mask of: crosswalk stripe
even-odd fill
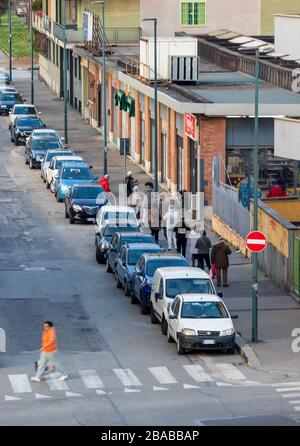
[[[300,401],[299,400],[295,400],[293,401],[289,401],[289,403],[295,405],[300,404]]]
[[[246,378],[243,373],[238,370],[233,364],[225,363],[217,363],[216,365],[222,373],[227,379],[234,380],[246,380]]]
[[[124,391],[126,393],[131,393],[140,392],[140,390],[136,389],[129,388],[125,388]]]
[[[52,397],[48,395],[38,394],[36,392],[35,397],[37,399],[48,399]]]
[[[150,367],[149,370],[156,379],[160,384],[173,384],[178,382],[175,378],[170,372],[167,367]]]
[[[186,371],[193,379],[196,382],[202,382],[213,381],[212,377],[207,373],[204,370],[202,366],[198,365],[184,365],[183,367]]]
[[[59,381],[58,379],[60,375],[58,374],[57,376],[53,376],[55,374],[51,374],[53,375],[48,377],[46,377],[46,381],[51,391],[60,390],[68,390],[69,388],[66,382],[64,381]]]
[[[300,393],[283,393],[285,394],[280,395],[284,398],[300,398]]]
[[[27,375],[25,374],[17,374],[15,375],[8,375],[8,377],[14,393],[28,393],[32,392],[32,389]]]
[[[283,388],[279,388],[275,390],[278,392],[287,392],[296,391],[300,391],[300,387],[287,387]]]
[[[132,371],[131,369],[113,369],[113,371],[115,374],[120,380],[125,387],[130,386],[142,386],[142,384],[140,381]]]
[[[293,408],[297,411],[300,411],[300,406],[296,406]]]
[[[22,400],[22,398],[10,396],[6,395],[5,397],[5,401],[11,401]]]
[[[292,387],[296,386],[300,386],[300,382],[288,382],[284,383],[280,383],[272,384],[272,387],[283,387],[294,386]]]
[[[79,373],[85,385],[88,389],[92,389],[103,388],[104,386],[103,382],[97,374],[95,370],[80,370]]]

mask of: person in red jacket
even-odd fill
[[[110,189],[109,181],[110,177],[107,173],[105,176],[104,174],[104,177],[100,179],[99,184],[104,188],[102,189],[106,192],[111,192]]]
[[[280,184],[274,184],[271,189],[269,193],[265,196],[268,198],[283,197],[288,196],[287,192],[282,188]]]

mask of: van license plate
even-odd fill
[[[201,342],[205,345],[211,345],[216,344],[216,341],[214,340],[204,340]]]

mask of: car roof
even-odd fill
[[[170,267],[158,268],[155,273],[166,278],[197,278],[210,279],[210,278],[209,274],[199,268],[193,267],[182,266],[178,267]]]
[[[37,129],[35,130],[34,131],[34,132],[37,131],[40,133],[52,133],[50,132],[58,134],[58,132],[54,129]],[[34,136],[33,134],[32,136]]]
[[[117,211],[120,212],[126,212],[135,213],[133,208],[128,206],[120,206],[110,205],[106,205],[102,207],[101,208],[102,212],[106,211],[113,212]]]
[[[161,252],[163,253],[145,253],[144,255],[147,259],[148,260],[163,258],[169,259],[173,259],[186,260],[181,254],[177,253],[165,252]]]
[[[128,236],[133,236],[133,235],[137,237],[137,238],[141,238],[145,237],[148,238],[152,237],[151,234],[146,234],[139,232],[131,232],[133,233],[123,232],[122,234],[121,230],[118,234],[121,236],[119,237]]]
[[[82,160],[83,162],[83,158],[79,156],[73,155],[69,155],[65,154],[67,155],[58,156],[54,157],[55,160],[59,161],[69,158],[67,159],[71,161],[75,160],[73,161],[78,161]]]
[[[73,162],[67,161],[62,164],[63,168],[66,167],[70,167],[74,168],[79,167],[77,168],[81,167],[80,168],[86,167],[90,168],[90,166],[86,163],[85,162],[76,164],[76,162]]]
[[[16,123],[20,121],[20,120],[29,119],[40,120],[38,121],[42,122],[39,116],[34,114],[32,115],[17,115],[16,119]]]
[[[139,250],[143,249],[158,250],[160,250],[164,249],[162,248],[158,245],[151,243],[126,243],[124,246],[131,250]]]
[[[19,106],[34,107],[35,109],[35,105],[33,104],[21,103],[23,104],[15,104],[15,108]]]
[[[33,135],[32,138],[34,140],[46,140],[57,141],[57,138],[54,137],[50,135]]]
[[[184,302],[191,302],[206,301],[219,302],[223,302],[221,298],[219,296],[212,294],[206,294],[198,293],[200,294],[194,293],[196,294],[181,294],[177,295],[180,296]]]
[[[73,188],[92,188],[90,187],[95,188],[101,188],[103,190],[102,186],[99,184],[77,184],[73,185]]]

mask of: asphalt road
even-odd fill
[[[157,326],[150,325],[149,316],[141,316],[138,306],[133,306],[121,290],[117,290],[112,276],[96,263],[94,253],[94,229],[92,224],[70,225],[64,217],[64,205],[56,202],[41,180],[39,170],[30,171],[24,163],[24,146],[15,147],[10,141],[6,118],[0,118],[0,326],[7,331],[7,353],[0,353],[0,425],[220,425],[298,425],[300,420],[300,382],[290,384],[281,377],[268,371],[257,371],[249,368],[238,354],[228,355],[216,353],[178,356],[174,344],[168,344]],[[51,319],[56,324],[60,350],[60,359],[70,378],[60,385],[55,381],[36,383],[28,381],[33,372],[33,363],[38,357],[42,321]]]

